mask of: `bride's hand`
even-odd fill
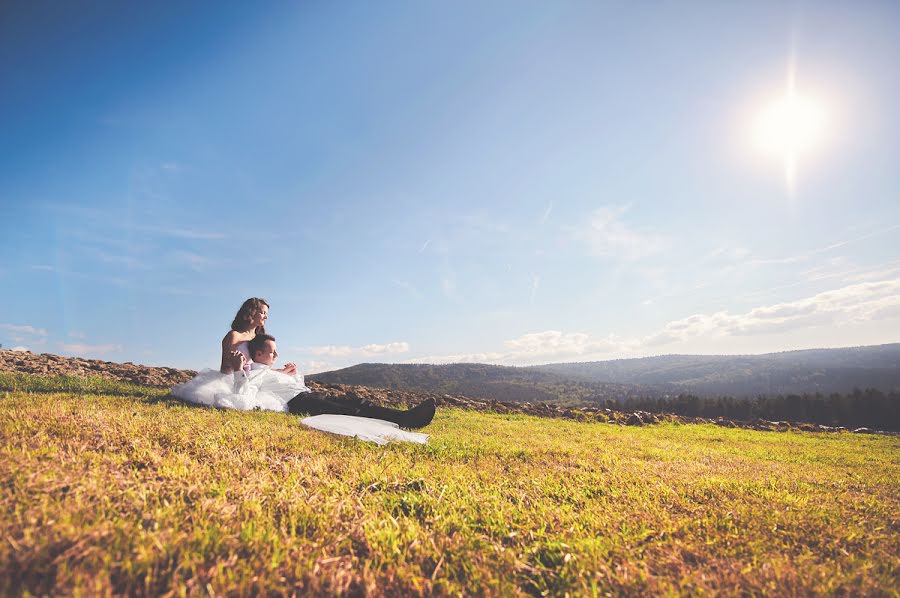
[[[230,360],[230,365],[233,371],[237,371],[243,369],[245,362],[245,358],[243,354],[239,351],[231,351]]]
[[[297,368],[295,364],[291,362],[287,362],[282,369],[283,372],[290,375],[295,375],[297,372]]]

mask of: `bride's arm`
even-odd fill
[[[244,362],[244,357],[236,348],[240,341],[238,339],[238,333],[232,330],[223,338],[222,345],[222,356],[220,372],[224,374],[228,374],[234,371],[242,369]]]

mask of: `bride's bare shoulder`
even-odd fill
[[[222,341],[223,348],[232,348],[244,340],[239,332],[231,330],[225,336]]]

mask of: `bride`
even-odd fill
[[[269,304],[263,298],[250,298],[243,303],[233,321],[230,330],[222,340],[222,357],[219,371],[209,370],[200,371],[194,379],[174,387],[170,393],[177,398],[197,404],[245,410],[260,409],[317,415],[358,416],[351,419],[367,418],[386,421],[407,428],[421,428],[431,422],[435,412],[435,400],[429,399],[408,410],[399,410],[382,407],[363,401],[332,400],[318,395],[305,386],[304,381],[295,364],[290,362],[277,369],[273,367],[277,353],[275,338],[266,334],[264,325],[268,317]]]

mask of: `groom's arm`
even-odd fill
[[[297,375],[297,368],[295,364],[291,362],[287,362],[284,367],[276,370],[277,371],[290,375]]]

